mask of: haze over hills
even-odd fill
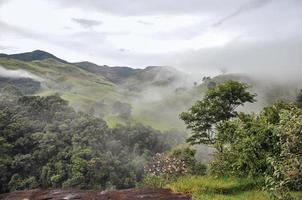
[[[167,96],[175,93],[175,89],[181,85],[187,84],[185,79],[186,75],[180,73],[172,68],[166,67],[154,66],[143,69],[135,69],[128,67],[118,67],[100,66],[93,63],[87,62],[70,63],[44,51],[37,50],[32,52],[11,55],[1,54],[0,59],[0,65],[2,68],[2,73],[3,81],[9,79],[15,79],[27,78],[28,84],[32,80],[38,80],[41,86],[36,90],[34,90],[30,93],[40,95],[48,95],[57,93],[70,102],[70,104],[78,110],[88,112],[92,112],[96,115],[106,116],[115,123],[118,113],[112,113],[112,107],[114,103],[119,102],[131,104],[133,117],[135,116],[143,121],[140,122],[148,121],[152,124],[156,124],[156,121],[152,122],[151,117],[141,117],[140,105],[161,99],[163,95]],[[11,84],[16,87],[26,94],[30,94],[11,81],[5,81],[6,85]],[[117,121],[122,121],[125,119],[120,119]]]
[[[184,125],[178,118],[179,113],[191,106],[193,102],[200,98],[207,89],[207,85],[211,82],[220,83],[230,79],[244,81],[253,87],[250,89],[258,94],[258,104],[247,105],[245,109],[256,110],[278,99],[293,100],[300,88],[300,83],[293,82],[281,85],[276,83],[242,74],[225,74],[202,81],[201,75],[199,80],[195,80],[187,74],[180,72],[173,68],[160,66],[152,66],[141,69],[134,69],[130,67],[111,67],[104,65],[98,65],[87,61],[83,62],[70,63],[44,51],[37,50],[32,52],[10,55],[4,54],[0,54],[0,87],[4,88],[10,85],[14,86],[20,90],[24,94],[42,95],[43,96],[57,93],[64,99],[69,101],[70,105],[76,109],[96,115],[104,117],[112,127],[117,123],[128,123],[129,119],[146,124],[161,130],[167,130],[174,128],[184,131]]]

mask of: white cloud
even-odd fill
[[[0,65],[0,75],[1,77],[18,78],[29,78],[40,81],[42,80],[41,78],[30,73],[24,70],[10,70],[6,69]]]
[[[192,55],[201,70],[208,70],[213,67],[210,61],[213,57],[221,58],[219,54],[228,55],[231,43],[245,44],[244,53],[249,48],[258,47],[257,51],[267,47],[267,43],[276,44],[287,42],[292,43],[295,38],[302,38],[302,3],[298,0],[229,0],[227,4],[219,0],[190,0],[186,1],[176,0],[93,0],[88,1],[80,0],[10,0],[0,5],[0,46],[8,46],[7,53],[13,53],[38,49],[49,51],[57,56],[69,61],[89,60],[101,64],[141,67],[148,65],[174,65],[187,71]],[[248,59],[244,60],[239,62],[250,69],[254,65],[264,66],[274,62],[266,60],[257,52],[250,50],[249,55],[258,62]],[[232,53],[233,60],[237,57],[244,57],[243,52],[236,51]],[[235,63],[231,60],[225,58],[220,62],[228,66]],[[282,61],[283,65],[291,64],[290,56]],[[286,54],[290,54],[293,47],[289,45],[286,49]],[[198,69],[196,65],[189,70]]]

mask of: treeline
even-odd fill
[[[0,193],[29,188],[52,188],[68,187],[101,189],[134,187],[136,183],[142,179],[143,173],[143,165],[153,156],[170,148],[171,144],[165,143],[166,139],[173,138],[172,134],[163,135],[149,127],[138,125],[118,126],[112,129],[108,128],[104,120],[81,112],[77,113],[69,106],[67,102],[56,95],[45,97],[31,96],[1,95],[0,100]]]
[[[36,92],[40,89],[41,89],[41,83],[32,79],[28,78],[18,78],[4,77],[0,76],[0,89],[1,93],[9,93],[13,92],[27,95],[32,94]]]

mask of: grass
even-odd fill
[[[261,190],[261,185],[259,180],[244,179],[234,178],[217,178],[209,176],[190,176],[186,177],[182,177],[167,186],[174,191],[192,194],[193,200],[236,200],[265,200],[270,198],[267,193]]]
[[[36,61],[28,62],[12,59],[0,58],[0,65],[11,70],[23,69],[43,79],[42,89],[35,94],[38,95],[45,96],[57,93],[61,95],[62,98],[68,101],[70,105],[78,111],[80,110],[86,112],[92,113],[98,116],[105,116],[107,122],[110,127],[115,127],[117,123],[125,124],[123,120],[115,117],[111,117],[109,111],[114,102],[119,101],[131,103],[133,107],[132,112],[132,119],[134,122],[141,123],[145,125],[161,131],[167,131],[171,129],[177,129],[184,132],[185,127],[183,122],[178,117],[179,113],[187,109],[185,105],[189,106],[194,99],[199,96],[196,94],[192,94],[189,92],[181,94],[166,95],[166,97],[159,100],[146,101],[139,99],[140,95],[134,92],[130,92],[110,82],[103,77],[86,71],[72,64],[60,63],[53,59],[48,59]]]
[[[167,187],[176,192],[180,192],[188,194],[192,194],[192,199],[195,200],[269,200],[269,194],[261,189],[263,181],[260,180],[262,179],[254,180],[246,178],[226,178],[224,177],[220,178],[216,178],[212,176],[186,176],[179,178],[174,182],[167,185]],[[292,195],[298,199],[302,199],[302,192],[294,192]]]
[[[109,115],[104,118],[104,119],[106,122],[109,128],[115,128],[118,124],[125,125],[127,124],[127,121],[126,120],[121,118],[117,116],[116,116]]]

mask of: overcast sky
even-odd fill
[[[302,0],[0,0],[0,52],[9,53],[17,53],[39,49],[47,51],[71,62],[87,60],[102,65],[140,67],[151,65],[163,65],[174,66],[183,71],[203,73],[212,73],[220,69],[226,69],[231,72],[257,72],[261,70],[268,73],[287,72],[291,75],[302,75]]]

